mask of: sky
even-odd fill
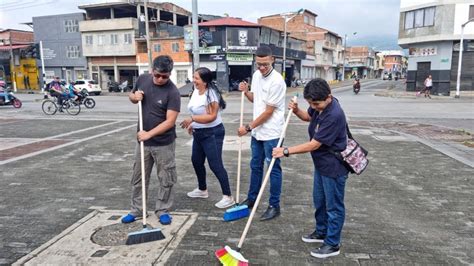
[[[348,35],[348,43],[353,38],[361,38],[372,36],[398,35],[400,0],[271,0],[198,0],[198,12],[202,14],[224,15],[226,13],[233,17],[238,17],[251,22],[257,22],[258,17],[274,14],[295,11],[301,8],[307,9],[317,14],[316,25],[337,33],[341,36]],[[78,5],[101,2],[115,2],[112,0],[0,0],[0,28],[10,28],[26,30],[32,29],[19,23],[32,22],[32,17],[50,15],[79,12]],[[192,0],[168,0],[190,11],[192,10]],[[357,35],[351,34],[357,31]]]

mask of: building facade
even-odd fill
[[[38,75],[35,58],[31,55],[31,50],[33,46],[33,32],[13,29],[6,29],[4,30],[0,30],[0,79],[13,89],[39,89],[39,84]]]
[[[450,91],[455,89],[457,76],[461,25],[474,17],[474,3],[469,0],[452,0],[448,1],[438,0],[424,0],[416,1],[402,0],[400,11],[399,38],[398,43],[403,48],[408,49],[407,90],[412,91],[421,90],[424,86],[424,81],[428,75],[432,75],[433,81],[432,93],[439,95],[450,95]],[[474,23],[468,23],[464,30],[464,41],[463,60],[461,78],[461,90],[472,90],[474,86]]]
[[[355,46],[353,47],[347,47],[345,55],[346,66],[345,67],[345,77],[348,78],[355,76],[362,78],[375,78],[375,54],[374,50],[366,46]]]
[[[85,13],[73,13],[48,16],[33,17],[34,39],[35,43],[42,42],[43,52],[43,58],[45,66],[45,83],[50,82],[53,78],[57,76],[67,81],[71,81],[88,77],[87,62],[84,56],[82,47],[81,36],[79,29],[79,23],[85,19]],[[42,74],[41,60],[37,60],[38,66]],[[40,75],[41,80],[43,75]]]
[[[305,9],[301,12],[293,15],[289,15],[286,24],[287,31],[289,36],[303,40],[305,42],[303,48],[306,54],[304,59],[301,62],[301,79],[308,80],[318,77],[328,80],[332,80],[337,79],[337,74],[342,66],[342,39],[335,33],[325,29],[316,26],[316,22],[317,14]],[[259,24],[284,32],[285,24],[285,14],[275,14],[268,16],[262,17],[257,20]]]
[[[136,1],[116,0],[118,1],[84,5],[78,7],[86,11],[86,20],[81,22],[79,26],[82,36],[82,42],[87,60],[91,77],[100,83],[102,88],[107,88],[109,82],[114,81],[120,83],[127,81],[130,86],[135,83],[138,75],[149,71],[151,66],[148,61],[146,45],[146,28],[144,16],[145,11],[143,1]],[[183,39],[183,27],[191,22],[191,13],[183,8],[167,2],[161,3],[149,2],[147,8],[149,23],[150,48],[158,47],[163,39],[163,48],[168,46],[169,39]],[[172,74],[171,78],[173,82],[177,82],[177,70],[181,64],[189,64],[189,60],[184,58],[185,62],[175,61],[175,69]],[[155,56],[161,52],[154,52]],[[176,61],[180,57],[174,57]]]

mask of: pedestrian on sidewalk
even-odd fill
[[[433,85],[432,78],[432,76],[430,75],[425,79],[424,83],[425,87],[424,91],[424,95],[425,99],[427,96],[430,100],[431,98],[430,93]]]
[[[180,111],[180,94],[174,83],[169,79],[173,68],[173,60],[168,55],[162,55],[154,58],[152,73],[140,75],[133,90],[129,94],[129,99],[133,104],[137,104],[141,100],[143,108],[143,131],[137,132],[137,143],[135,151],[135,159],[133,167],[133,172],[131,180],[132,189],[131,202],[131,212],[122,218],[122,223],[129,223],[134,221],[142,216],[142,194],[140,152],[140,147],[139,142],[144,141],[145,181],[147,190],[153,166],[156,163],[156,168],[158,180],[158,185],[157,198],[155,206],[155,214],[163,225],[171,223],[171,218],[169,211],[173,204],[175,191],[174,185],[177,181],[177,177],[175,161],[175,146],[176,132],[175,125],[177,117]]]
[[[251,85],[251,91],[249,91],[249,85],[246,81],[239,83],[239,90],[244,92],[247,99],[253,103],[253,120],[246,125],[238,128],[238,135],[243,136],[250,132],[252,137],[251,142],[251,146],[252,156],[250,165],[251,171],[250,185],[247,198],[243,203],[252,208],[255,202],[263,180],[264,168],[264,163],[270,164],[272,156],[272,149],[277,145],[284,123],[286,84],[280,73],[273,69],[272,65],[274,60],[270,46],[261,45],[256,52],[256,60],[257,70],[253,75]],[[279,158],[277,159],[270,174],[270,190],[269,205],[266,211],[261,217],[262,221],[272,219],[280,215],[280,197],[282,185],[282,171]]]
[[[226,104],[218,88],[212,81],[213,76],[211,71],[207,67],[196,68],[193,77],[194,86],[190,96],[190,100],[187,106],[191,116],[181,122],[181,127],[187,129],[189,133],[193,135],[193,140],[191,160],[198,180],[198,187],[186,195],[191,198],[208,198],[208,194],[206,180],[206,170],[205,165],[206,157],[210,168],[219,181],[223,195],[222,199],[214,205],[218,208],[227,208],[235,204],[231,192],[227,172],[224,166],[222,158],[222,151],[225,131],[220,112],[221,110],[225,109]]]
[[[344,193],[346,180],[348,176],[348,171],[342,163],[331,151],[341,152],[346,148],[347,142],[346,117],[339,103],[331,94],[330,87],[323,79],[318,78],[310,81],[304,88],[304,97],[310,106],[306,111],[299,109],[296,102],[291,101],[289,107],[298,118],[309,123],[308,129],[309,141],[295,146],[277,148],[273,149],[273,157],[278,158],[295,154],[310,152],[312,157],[314,168],[313,201],[315,208],[315,230],[311,234],[303,236],[302,241],[310,243],[322,243],[322,246],[310,253],[313,257],[322,258],[338,255],[340,251],[341,233],[345,218]]]

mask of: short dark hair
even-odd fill
[[[303,94],[305,99],[307,100],[316,101],[323,101],[327,99],[327,97],[331,94],[331,90],[328,84],[325,80],[320,78],[316,78],[308,82],[304,88],[304,90]]]
[[[270,47],[266,45],[262,45],[258,47],[256,51],[256,56],[259,57],[264,57],[271,56],[273,55],[272,51]]]
[[[161,73],[170,73],[173,69],[174,62],[173,61],[171,57],[166,55],[160,55],[153,60],[153,70],[154,70]]]

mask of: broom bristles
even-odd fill
[[[216,251],[215,254],[216,256],[222,264],[222,265],[227,266],[248,266],[248,260],[246,260],[239,252],[232,250],[230,247],[226,246],[225,247]]]
[[[162,232],[160,228],[152,229],[145,228],[139,231],[129,233],[127,238],[126,245],[130,245],[144,243],[164,239],[165,237]]]
[[[250,212],[247,205],[241,205],[229,209],[225,212],[223,217],[224,221],[232,221],[247,217],[249,216]]]

